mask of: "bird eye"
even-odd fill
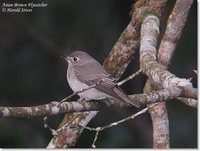
[[[75,62],[79,60],[79,58],[78,57],[74,57],[73,60]]]

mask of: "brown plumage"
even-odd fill
[[[130,99],[121,88],[117,86],[117,83],[115,79],[108,73],[106,71],[99,62],[98,62],[85,52],[80,51],[76,51],[64,58],[68,61],[67,79],[70,86],[74,92],[79,90],[82,89],[89,88],[87,87],[95,84],[101,80],[105,80],[98,85],[94,88],[88,90],[78,94],[79,96],[89,100],[92,99],[98,99],[106,97],[110,97],[115,99],[124,101],[133,105],[137,107],[138,107],[138,104]]]

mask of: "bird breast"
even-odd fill
[[[85,89],[89,87],[89,86],[79,81],[76,77],[74,73],[73,69],[68,67],[67,74],[67,80],[71,88],[74,92],[80,91],[81,89]],[[93,99],[97,99],[101,98],[110,97],[104,93],[100,91],[95,88],[91,88],[91,89],[85,91],[78,94],[81,97],[87,100]]]

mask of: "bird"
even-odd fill
[[[79,97],[84,99],[85,100],[98,100],[106,98],[111,98],[117,100],[121,100],[132,105],[136,107],[140,107],[138,103],[130,99],[127,95],[117,84],[117,82],[114,77],[105,70],[102,65],[87,53],[83,51],[74,51],[67,56],[63,56],[63,58],[67,61],[68,65],[66,78],[67,78],[68,83],[72,90],[75,92],[85,89],[87,90],[78,93]],[[92,86],[95,85],[95,87],[90,88],[92,89],[87,89],[88,87]]]

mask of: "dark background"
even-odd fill
[[[0,6],[3,2],[12,3],[44,2],[49,5],[45,8],[35,8],[32,13],[2,13],[0,10],[0,106],[32,106],[51,102],[61,100],[72,92],[68,85],[65,77],[67,65],[59,56],[64,54],[68,54],[75,50],[81,50],[87,52],[100,62],[102,63],[117,40],[130,21],[129,13],[131,9],[133,1],[129,0],[68,0],[44,1],[0,0]],[[49,130],[43,127],[43,121],[41,117],[27,119],[0,119],[0,148],[42,148],[46,147],[52,136]],[[101,132],[96,143],[97,147],[106,148],[152,148],[152,128],[150,116],[146,113],[135,119],[122,124],[116,127]],[[197,69],[197,3],[194,2],[185,27],[171,64],[169,68],[170,71],[180,77],[187,78],[194,77],[192,81],[196,88],[196,77],[192,69]],[[171,148],[197,148],[197,109],[189,107],[182,103],[176,100],[169,100],[167,105],[169,116]],[[139,111],[131,107],[130,109],[112,110],[101,112],[95,119],[90,122],[89,126],[93,127],[100,126],[113,122]],[[122,88],[129,94],[136,93],[141,93],[145,83],[146,76],[139,76],[125,84]],[[85,130],[77,143],[75,147],[90,147],[95,133]],[[139,69],[138,60],[138,54],[136,54],[135,59],[128,68],[122,78],[126,77]],[[64,115],[60,115],[50,117],[48,122],[51,127],[56,128],[62,119]],[[167,3],[161,28],[165,27],[165,23],[168,15],[173,7],[174,1],[172,0]]]

